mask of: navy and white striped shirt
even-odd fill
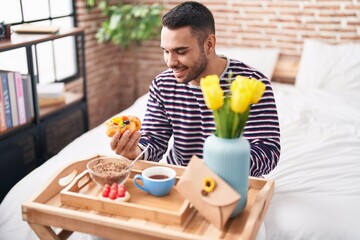
[[[150,146],[146,155],[146,160],[153,161],[160,161],[167,150],[168,142],[172,135],[174,136],[174,144],[167,157],[167,163],[177,165],[187,166],[192,156],[196,155],[202,159],[203,144],[206,138],[214,132],[215,128],[212,110],[208,109],[204,101],[203,95],[200,86],[178,83],[172,72],[172,70],[168,69],[157,76],[153,81],[150,87],[146,113],[142,123],[140,144],[144,146],[150,143]],[[280,132],[277,111],[274,96],[270,82],[262,73],[239,61],[231,59],[228,59],[227,67],[220,77],[220,85],[225,92],[229,91],[231,82],[229,78],[234,79],[236,75],[246,76],[261,80],[266,86],[265,92],[259,103],[252,105],[243,136],[249,140],[251,145],[251,159],[250,176],[260,176],[269,173],[277,164],[280,154]]]

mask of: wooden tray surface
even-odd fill
[[[102,190],[90,177],[89,173],[85,170],[75,179],[73,183],[68,186],[60,192],[60,197],[62,204],[85,209],[127,217],[131,217],[166,224],[174,224],[181,225],[196,212],[194,208],[190,207],[190,202],[186,199],[177,191],[175,187],[170,191],[169,195],[162,197],[155,197],[141,190],[134,185],[133,178],[136,174],[141,174],[141,171],[135,169],[131,171],[129,178],[125,184],[127,190],[131,195],[129,202],[119,202],[109,199],[103,199],[98,197]],[[150,162],[144,162],[144,164],[148,164]],[[177,180],[180,178],[177,175]]]
[[[95,156],[91,158],[86,159],[70,164],[53,177],[54,178],[30,200],[22,205],[22,214],[23,220],[27,221],[30,226],[40,239],[65,239],[75,231],[82,232],[110,239],[118,239],[120,235],[124,239],[239,239],[255,239],[258,231],[263,220],[271,200],[274,189],[274,182],[271,180],[249,177],[249,189],[247,205],[243,212],[236,217],[229,220],[223,230],[219,230],[211,224],[196,211],[192,214],[190,213],[182,214],[186,219],[181,219],[181,224],[174,222],[161,223],[137,217],[106,213],[102,211],[96,211],[89,209],[62,204],[60,192],[79,178],[86,168],[87,162],[100,156]],[[185,168],[166,164],[143,161],[138,161],[133,168],[140,172],[149,166],[158,165],[165,165],[171,167],[177,172],[177,176],[181,176]],[[172,211],[168,209],[171,215],[182,215],[180,211]],[[55,232],[53,228],[58,228],[61,230]],[[154,207],[150,204],[149,208]]]

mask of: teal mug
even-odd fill
[[[163,196],[168,195],[175,183],[176,175],[176,171],[168,167],[157,166],[155,167],[150,167],[146,169],[140,174],[136,174],[133,179],[135,186],[142,190],[151,194],[155,196]],[[140,185],[137,180],[142,181],[143,185]]]

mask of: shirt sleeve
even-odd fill
[[[278,116],[274,95],[269,79],[261,79],[266,85],[266,89],[261,100],[256,104],[252,105],[247,123],[244,130],[244,136],[250,141],[251,151],[250,175],[257,177],[267,174],[275,168],[279,160],[280,154],[280,132]]]
[[[161,160],[163,155],[167,152],[168,142],[172,134],[172,129],[171,122],[166,113],[163,102],[163,98],[159,90],[159,87],[156,83],[155,79],[152,83],[149,90],[149,95],[146,112],[143,121],[141,129],[141,134],[140,145],[144,146],[149,145],[149,148],[145,156],[145,160],[157,162]]]

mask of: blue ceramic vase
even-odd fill
[[[205,141],[203,151],[203,158],[207,166],[230,185],[234,189],[242,196],[231,216],[234,217],[241,213],[246,206],[247,202],[250,161],[250,145],[248,140],[242,137],[230,139],[217,137],[214,135],[210,135]]]

